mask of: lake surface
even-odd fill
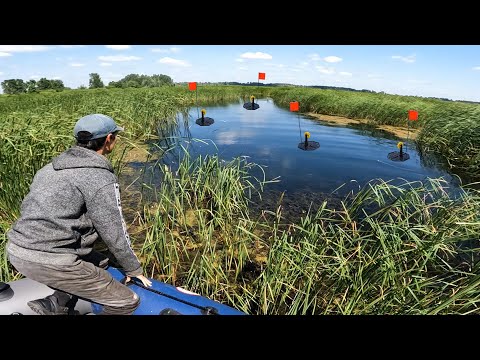
[[[292,204],[304,208],[308,202],[334,197],[339,198],[350,192],[358,189],[373,179],[392,180],[396,183],[442,177],[450,182],[454,188],[459,182],[438,165],[434,158],[422,158],[413,142],[402,140],[391,134],[377,129],[339,126],[332,125],[276,106],[272,99],[255,99],[259,106],[258,110],[248,110],[243,107],[244,101],[227,105],[203,106],[193,107],[187,115],[177,115],[178,127],[173,131],[162,128],[163,134],[167,139],[159,141],[159,145],[164,148],[182,144],[188,151],[191,156],[214,154],[227,161],[237,157],[246,157],[248,161],[264,166],[267,180],[277,178],[279,182],[267,184],[266,193],[276,194],[271,200],[274,205],[279,193],[284,192],[285,198]],[[387,157],[390,152],[398,151],[397,144],[400,140],[404,143],[404,151],[411,157],[405,161],[392,161]],[[317,141],[321,147],[312,151],[304,151],[297,146],[304,141],[304,134],[307,130],[310,134],[309,141]],[[161,160],[174,168],[182,151],[172,151]],[[206,110],[205,117],[215,120],[210,126],[201,126],[197,124],[202,109]],[[262,176],[260,170],[252,175]]]
[[[420,157],[413,142],[403,140],[404,150],[410,157],[407,161],[393,161],[388,158],[389,152],[398,151],[397,143],[401,140],[392,134],[378,130],[336,126],[303,116],[297,113],[277,107],[272,100],[266,99],[256,100],[260,107],[256,110],[246,110],[241,102],[227,105],[192,108],[187,118],[179,116],[179,140],[192,156],[214,154],[227,161],[240,156],[245,156],[250,161],[264,166],[268,179],[279,177],[280,183],[268,184],[270,188],[288,192],[306,191],[323,192],[330,192],[345,183],[354,182],[356,187],[363,185],[373,178],[392,179],[399,177],[410,181],[442,176],[453,181],[452,177],[431,158],[427,160]],[[304,141],[304,134],[307,130],[310,134],[309,141],[315,141],[320,144],[320,148],[310,151],[304,151],[297,146]],[[209,126],[199,126],[195,121],[201,118],[201,108],[206,110],[205,117],[213,119],[214,123]],[[208,143],[194,140],[202,140]]]

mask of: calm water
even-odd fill
[[[157,144],[163,148],[178,149],[181,144],[192,157],[217,154],[226,161],[243,156],[249,161],[263,166],[268,180],[278,178],[278,182],[267,184],[262,194],[250,208],[253,214],[264,210],[275,211],[278,205],[279,196],[282,195],[282,213],[285,219],[295,221],[309,209],[315,211],[326,199],[329,207],[341,206],[339,201],[349,194],[358,190],[369,181],[380,178],[398,184],[408,181],[421,181],[430,178],[442,177],[450,182],[454,193],[458,181],[439,166],[433,157],[421,158],[413,142],[404,140],[404,150],[411,158],[402,162],[390,161],[387,156],[390,152],[398,151],[397,143],[401,140],[393,135],[380,130],[329,125],[328,123],[309,118],[276,106],[271,99],[258,99],[259,110],[248,110],[243,107],[243,101],[234,104],[192,108],[188,116],[178,115],[178,126],[173,129],[159,129],[160,138],[165,138]],[[160,161],[175,170],[184,150],[170,150]],[[303,142],[305,130],[311,134],[309,141],[318,141],[321,147],[312,151],[305,151],[298,148],[299,143]],[[214,123],[209,126],[200,126],[195,122],[201,118],[201,108],[206,110],[205,117],[213,119]],[[156,170],[148,182],[159,183],[162,176]],[[262,178],[262,172],[255,168],[251,175]],[[144,168],[144,163],[130,163],[133,168]]]
[[[391,151],[398,151],[397,144],[400,139],[383,131],[329,125],[324,122],[312,119],[278,107],[269,99],[256,100],[260,107],[256,110],[246,110],[243,106],[243,101],[229,105],[192,108],[187,118],[182,116],[178,117],[179,127],[175,135],[181,138],[180,142],[186,147],[191,155],[218,154],[220,158],[227,160],[244,155],[251,162],[265,166],[267,179],[279,178],[279,182],[267,185],[269,189],[291,193],[300,193],[314,192],[329,193],[346,183],[341,192],[357,189],[372,179],[379,178],[386,180],[401,178],[409,181],[423,180],[429,177],[443,177],[453,182],[453,178],[445,171],[438,167],[433,159],[422,159],[411,141],[404,141],[404,151],[410,155],[410,159],[402,162],[389,160],[387,156]],[[318,141],[321,147],[312,151],[305,151],[298,148],[299,143],[303,142],[305,130],[311,134],[309,141]],[[199,126],[195,121],[201,117],[201,108],[206,110],[205,117],[213,118],[214,122],[211,126]],[[175,156],[171,156],[166,162],[175,162]]]

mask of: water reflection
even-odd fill
[[[289,194],[322,194],[334,194],[341,196],[358,189],[373,179],[381,178],[385,180],[398,179],[398,185],[404,181],[416,181],[431,178],[443,177],[455,185],[459,179],[448,174],[433,156],[424,156],[419,153],[414,142],[402,140],[411,159],[403,162],[393,162],[387,157],[390,152],[397,150],[399,138],[392,134],[372,127],[359,125],[336,126],[277,107],[271,99],[255,99],[260,106],[256,111],[248,111],[243,108],[243,100],[230,104],[205,107],[207,113],[216,121],[210,126],[198,126],[195,122],[198,117],[198,108],[193,108],[187,113],[177,115],[177,126],[158,129],[160,140],[154,145],[166,152],[160,161],[175,169],[186,149],[192,157],[218,154],[220,158],[229,161],[234,157],[245,156],[250,161],[263,166],[268,180],[279,177],[280,182],[268,184],[268,191]],[[304,151],[298,148],[299,141],[303,141],[305,131],[310,134],[309,139],[319,142],[321,146],[314,151]],[[259,169],[253,176],[264,177]]]

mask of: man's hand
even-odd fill
[[[149,279],[142,275],[137,275],[139,276],[134,276],[142,282],[144,286],[149,287],[153,284],[152,283]],[[126,283],[128,283],[132,277],[128,276],[126,278]]]

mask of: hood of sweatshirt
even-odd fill
[[[73,146],[53,159],[52,162],[53,168],[56,170],[60,170],[76,168],[100,168],[108,170],[113,173],[113,168],[109,160],[104,156],[99,154],[95,151],[78,146]]]

